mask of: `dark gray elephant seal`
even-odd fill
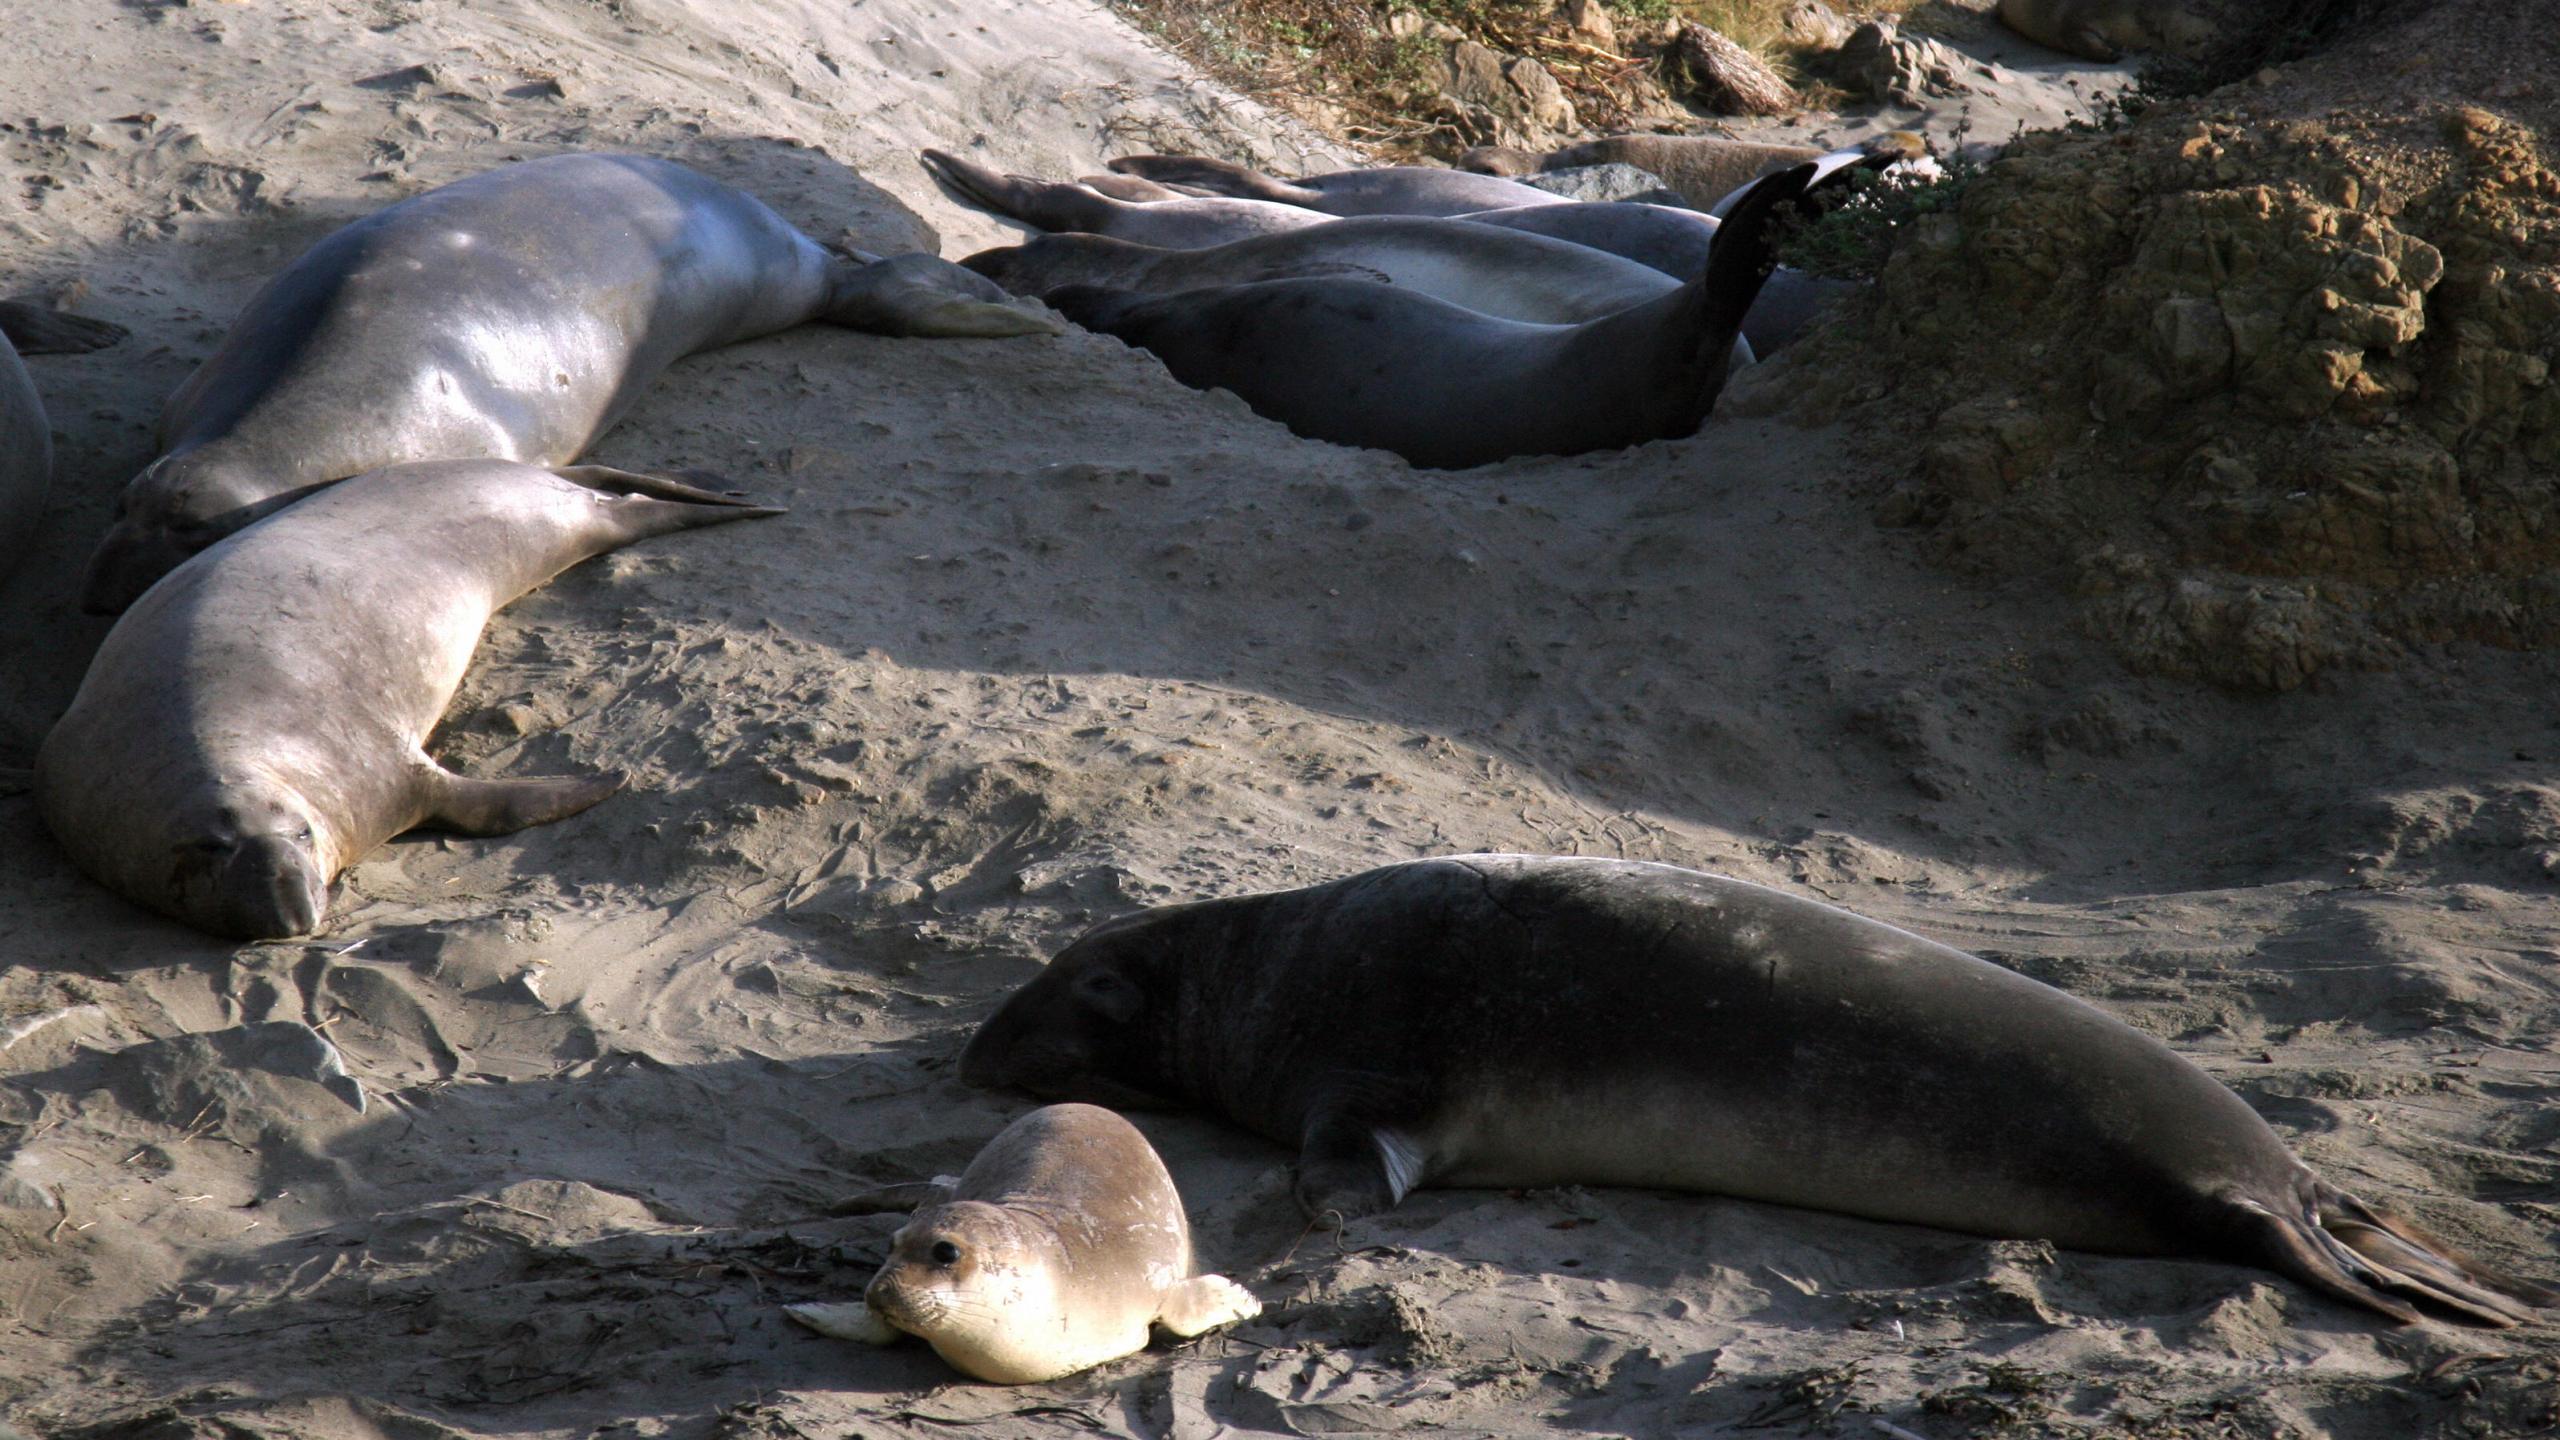
[[[919,160],[931,174],[972,203],[1046,231],[1099,234],[1135,243],[1173,249],[1198,248],[1328,223],[1328,216],[1294,206],[1219,196],[1140,201],[1117,198],[1076,182],[1050,182],[999,172],[938,150],[922,150]]]
[[[1397,864],[1310,889],[1165,907],[1091,929],[983,1023],[961,1057],[963,1081],[1110,1104],[1194,1104],[1299,1150],[1297,1196],[1309,1215],[1355,1217],[1390,1209],[1416,1186],[1611,1184],[1701,1191],[2113,1253],[2206,1256],[2266,1266],[2338,1298],[2410,1322],[2417,1299],[2479,1324],[2518,1324],[2560,1294],[2498,1275],[2315,1177],[2240,1098],[2169,1048],[2085,1002],[1969,955],[1830,906],[1674,866],[1594,859],[1488,855]]]
[[[1051,235],[969,256],[960,262],[1017,295],[1036,296],[1073,284],[1155,294],[1269,280],[1337,276],[1372,280],[1499,318],[1544,324],[1578,324],[1654,300],[1679,283],[1656,270],[1598,250],[1520,231],[1425,217],[1353,217],[1318,226],[1195,249],[1163,249],[1087,234]]]
[[[1771,213],[1799,194],[1805,176],[1791,172],[1767,181],[1720,231],[1708,263],[1695,279],[1644,304],[1578,325],[1532,325],[1503,320],[1366,280],[1332,278],[1281,280],[1152,296],[1078,285],[1047,292],[1046,302],[1073,321],[1153,352],[1177,379],[1196,388],[1225,387],[1260,413],[1309,438],[1394,451],[1415,465],[1456,469],[1520,455],[1572,454],[1688,435],[1704,420],[1728,374],[1746,313],[1772,265]]]
[[[53,464],[51,432],[41,399],[19,356],[23,354],[68,353],[103,348],[127,333],[119,326],[58,312],[28,301],[0,301],[0,579],[5,579],[24,558],[46,507]]]
[[[617,776],[496,781],[467,779],[442,769],[421,747],[447,707],[492,612],[576,562],[649,535],[775,513],[671,481],[598,467],[546,468],[505,460],[423,462],[379,470],[342,483],[191,558],[149,591],[113,628],[37,757],[34,789],[47,825],[84,872],[130,899],[219,935],[256,940],[308,933],[322,921],[333,876],[391,837],[424,824],[471,835],[497,835],[574,814],[619,789]]]
[[[679,357],[819,319],[899,334],[994,335],[1055,332],[1054,321],[1013,308],[997,289],[933,256],[907,256],[867,265],[832,256],[755,198],[667,160],[581,153],[510,164],[404,200],[327,236],[253,296],[221,345],[174,394],[160,419],[161,456],[129,483],[89,569],[83,606],[112,614],[189,554],[326,483],[406,460],[491,456],[557,465],[572,460],[631,408],[659,372]]]
[[[1144,1349],[1153,1327],[1185,1338],[1259,1314],[1259,1301],[1222,1275],[1196,1275],[1186,1209],[1169,1173],[1147,1139],[1119,1115],[1089,1104],[1048,1105],[1016,1120],[984,1147],[956,1181],[894,1188],[877,1203],[854,1202],[849,1212],[918,1207],[858,1304],[800,1304],[786,1312],[819,1333],[881,1345],[910,1333],[926,1340],[945,1361],[974,1378],[1000,1384],[1037,1384]]]
[[[1196,156],[1139,155],[1110,160],[1110,170],[1170,185],[1192,186],[1221,195],[1297,206],[1336,216],[1381,215],[1447,216],[1478,210],[1527,205],[1571,203],[1558,195],[1496,176],[1431,166],[1394,166],[1352,170],[1286,181],[1232,163]]]

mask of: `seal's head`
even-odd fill
[[[1182,953],[1196,938],[1184,922],[1196,906],[1171,906],[1109,921],[1086,932],[1048,964],[1046,971],[1012,995],[976,1032],[961,1055],[959,1074],[964,1083],[981,1088],[1018,1088],[1045,1100],[1077,1100],[1118,1108],[1164,1108],[1169,1090],[1163,1078],[1163,1040],[1174,1019],[1163,1012],[1176,992],[1174,975]]]
[[[1054,1238],[998,1206],[975,1201],[957,1201],[921,1210],[896,1234],[890,1255],[864,1292],[867,1305],[891,1326],[926,1339],[945,1360],[969,1375],[998,1383],[1027,1383],[1049,1379],[1081,1366],[1058,1346],[1066,1321],[1060,1314]]]
[[[163,576],[199,551],[308,492],[309,486],[279,495],[253,477],[199,450],[162,455],[137,475],[119,496],[114,520],[92,558],[83,583],[82,608],[90,614],[120,614]]]
[[[278,939],[315,931],[326,911],[330,876],[312,814],[294,801],[264,793],[234,790],[180,818],[170,844],[172,908],[184,919],[210,931],[243,940]]]

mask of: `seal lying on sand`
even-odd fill
[[[576,562],[650,535],[776,513],[671,481],[599,467],[550,469],[504,460],[424,462],[367,473],[236,535],[182,564],[118,621],[37,757],[35,789],[44,820],[83,871],[128,898],[219,935],[255,940],[308,933],[321,922],[332,877],[387,839],[423,824],[471,835],[498,835],[577,813],[619,789],[619,777],[473,781],[440,768],[421,747],[451,701],[492,612]]]
[[[1050,1380],[1144,1348],[1151,1325],[1185,1338],[1259,1314],[1259,1301],[1221,1275],[1195,1275],[1185,1206],[1164,1165],[1144,1136],[1117,1114],[1090,1105],[1064,1104],[1039,1109],[1013,1122],[979,1153],[956,1182],[897,1187],[844,1208],[855,1213],[922,1206],[895,1237],[891,1254],[866,1290],[863,1304],[793,1304],[786,1312],[819,1333],[881,1345],[909,1332],[928,1341],[947,1363],[976,1378],[1006,1385]]]
[[[110,345],[127,333],[119,326],[57,312],[30,302],[0,300],[0,579],[5,579],[23,558],[42,516],[50,486],[53,456],[49,423],[31,377],[20,362],[20,355],[88,351]]]
[[[1766,180],[1719,231],[1708,265],[1690,282],[1644,304],[1574,326],[1525,325],[1365,280],[1300,278],[1148,296],[1075,285],[1047,293],[1047,302],[1074,321],[1153,352],[1185,385],[1229,388],[1259,413],[1311,438],[1391,450],[1417,465],[1454,469],[1526,454],[1572,454],[1693,433],[1724,384],[1746,313],[1773,263],[1770,213],[1794,200],[1811,171],[1810,167]]]
[[[938,150],[926,149],[919,159],[932,174],[972,203],[1047,231],[1097,234],[1167,249],[1200,248],[1327,223],[1328,216],[1296,206],[1216,196],[1139,202],[1105,195],[1080,183],[1044,181],[1001,173]]]
[[[1392,166],[1352,170],[1288,181],[1224,161],[1195,156],[1139,155],[1110,160],[1110,170],[1170,185],[1187,185],[1222,195],[1298,206],[1337,216],[1378,215],[1448,216],[1470,211],[1527,205],[1572,203],[1555,194],[1495,176],[1428,166]]]
[[[1515,230],[1433,218],[1374,215],[1199,249],[1160,249],[1094,235],[1052,235],[966,257],[961,263],[1018,295],[1038,296],[1070,284],[1155,294],[1269,280],[1333,275],[1374,280],[1492,316],[1546,325],[1581,323],[1655,299],[1678,282],[1646,266],[1580,245]]]
[[[1120,1105],[1191,1103],[1300,1150],[1296,1194],[1310,1216],[1360,1217],[1392,1207],[1416,1186],[1610,1184],[1695,1190],[2115,1253],[2208,1256],[2275,1269],[2327,1294],[2409,1322],[2417,1299],[2479,1324],[2518,1324],[2560,1294],[2500,1276],[2312,1175],[2242,1100],[2168,1047],[2078,999],[1969,955],[1827,905],[1665,864],[1487,854],[1393,865],[1309,889],[1165,907],[1095,926],[984,1022],[961,1057],[963,1081]]]
[[[2007,27],[2037,44],[2095,61],[2114,62],[2128,51],[2162,49],[2190,57],[2210,44],[2220,33],[2212,22],[2166,0],[2000,0],[1997,15]]]
[[[576,154],[510,164],[398,203],[325,237],[254,296],[224,341],[171,398],[159,424],[163,454],[129,483],[86,577],[84,607],[117,612],[184,557],[325,483],[407,460],[488,456],[566,464],[631,408],[657,373],[679,357],[819,319],[896,334],[979,335],[1054,333],[1055,322],[1008,305],[1001,291],[934,257],[915,255],[867,265],[833,257],[756,199],[674,163],[646,157]]]

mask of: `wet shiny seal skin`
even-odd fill
[[[2486,1268],[2314,1176],[2239,1097],[2163,1044],[2068,994],[1894,927],[1763,887],[1665,865],[1581,858],[1481,855],[1394,865],[1306,889],[1165,907],[1095,926],[999,1008],[965,1048],[964,1082],[1108,1104],[1197,1106],[1298,1150],[1297,1198],[1310,1217],[1363,1217],[1392,1207],[1417,1186],[1627,1185],[1692,1190],[2121,1254],[2201,1256],[2271,1268],[2336,1298],[2409,1322],[2423,1304],[2475,1324],[2513,1325],[2560,1296]]]
[[[1564,197],[1502,177],[1433,166],[1393,166],[1358,169],[1288,181],[1227,162],[1196,156],[1138,155],[1109,161],[1111,171],[1169,185],[1185,185],[1220,195],[1297,206],[1335,216],[1386,215],[1446,216],[1497,208],[1574,203]]]
[[[775,512],[671,481],[598,467],[546,468],[502,460],[422,462],[358,476],[206,550],[177,568],[117,622],[36,758],[35,793],[45,822],[83,872],[134,901],[215,934],[249,941],[305,934],[320,926],[335,874],[393,836],[420,825],[495,836],[576,813],[619,789],[618,776],[476,781],[445,771],[422,748],[457,688],[491,614],[576,562],[648,536]]]
[[[331,233],[253,296],[218,348],[174,394],[160,419],[161,456],[128,483],[84,582],[83,607],[115,614],[186,556],[331,481],[408,460],[484,457],[568,464],[632,407],[661,370],[680,357],[820,319],[895,335],[1053,334],[1056,322],[1010,305],[1000,290],[940,259],[918,254],[865,264],[827,252],[753,197],[674,163],[640,155],[570,154],[510,164],[410,198]]]
[[[888,1188],[842,1207],[849,1213],[916,1208],[859,1304],[805,1304],[786,1307],[793,1318],[823,1334],[884,1345],[907,1333],[923,1338],[953,1367],[977,1379],[1013,1385],[1057,1378],[1143,1349],[1153,1326],[1183,1338],[1254,1316],[1261,1308],[1249,1292],[1220,1275],[1195,1275],[1186,1210],[1169,1174],[1145,1137],[1118,1115],[1093,1105],[1046,1106],[1015,1121],[985,1146],[957,1180]]]
[[[0,301],[0,579],[5,579],[24,558],[43,515],[51,483],[53,455],[49,422],[32,378],[19,358],[23,354],[71,353],[103,348],[126,334],[121,327],[59,312],[26,301]]]
[[[1770,217],[1799,194],[1811,168],[1766,179],[1718,231],[1707,263],[1693,279],[1651,301],[1578,325],[1535,325],[1496,318],[1369,280],[1326,278],[1278,280],[1151,295],[1080,285],[1045,292],[1045,300],[1069,320],[1150,351],[1186,386],[1229,389],[1256,411],[1311,439],[1389,450],[1420,466],[1458,469],[1520,455],[1573,454],[1692,434],[1710,411],[1732,365],[1744,320],[1775,261]]]

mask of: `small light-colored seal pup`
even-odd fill
[[[1001,1384],[1036,1384],[1144,1349],[1152,1326],[1186,1338],[1257,1315],[1260,1302],[1222,1275],[1195,1275],[1186,1208],[1163,1163],[1145,1137],[1119,1115],[1092,1105],[1063,1103],[1032,1111],[996,1135],[956,1180],[890,1188],[842,1207],[852,1213],[917,1207],[859,1304],[803,1304],[786,1307],[793,1318],[826,1335],[883,1345],[907,1333],[925,1339],[946,1362],[974,1378]]]
[[[1168,249],[1200,248],[1327,223],[1331,217],[1296,206],[1216,196],[1134,200],[1107,195],[1080,182],[1051,182],[1002,173],[938,150],[921,151],[921,163],[933,175],[972,203],[1046,231],[1096,234]]]
[[[2313,1175],[2241,1099],[2174,1051],[2088,1003],[1983,960],[1828,905],[1669,865],[1584,858],[1478,855],[1389,866],[1309,889],[1164,907],[1095,926],[999,1008],[963,1051],[963,1081],[1115,1105],[1194,1104],[1299,1150],[1296,1196],[1310,1217],[1359,1217],[1391,1208],[1417,1186],[1629,1185],[1701,1191],[2105,1252],[2205,1256],[2271,1268],[2337,1298],[2410,1322],[2420,1301],[2477,1324],[2518,1324],[2560,1294],[2499,1275]]]
[[[1376,215],[1448,216],[1484,209],[1571,202],[1552,193],[1500,177],[1433,166],[1394,166],[1344,171],[1287,182],[1233,163],[1197,156],[1143,155],[1116,158],[1108,163],[1110,170],[1162,183],[1192,186],[1215,194],[1298,206],[1337,216]]]
[[[2219,28],[2206,18],[2164,0],[2000,0],[1997,15],[2011,30],[2040,45],[2095,61],[2114,62],[2130,51],[2161,49],[2192,57],[2219,37]]]
[[[19,359],[22,354],[68,353],[100,349],[126,334],[121,327],[59,312],[29,301],[0,301],[0,579],[5,579],[23,559],[44,512],[52,472],[53,452],[49,423],[33,380]]]
[[[1744,319],[1773,264],[1772,212],[1796,199],[1811,171],[1809,167],[1767,179],[1719,231],[1708,263],[1695,278],[1651,301],[1578,325],[1533,325],[1499,319],[1373,281],[1337,278],[1278,280],[1152,296],[1081,285],[1047,292],[1046,302],[1073,321],[1151,351],[1187,386],[1230,389],[1256,411],[1309,438],[1389,450],[1419,466],[1457,469],[1520,455],[1579,453],[1692,434],[1710,411],[1736,356]]]
[[[172,396],[159,423],[163,454],[129,483],[88,571],[83,606],[113,614],[190,553],[336,479],[409,460],[490,456],[556,465],[571,461],[633,406],[657,374],[679,357],[819,319],[894,334],[990,336],[1056,332],[1054,320],[1017,309],[999,290],[937,258],[918,254],[866,265],[830,254],[753,197],[670,161],[633,155],[569,154],[506,165],[402,201],[328,235],[256,293],[219,347]]]
[[[82,871],[130,899],[213,933],[246,940],[307,934],[322,921],[333,876],[389,838],[420,825],[491,836],[575,814],[619,789],[619,776],[477,781],[445,771],[421,748],[457,689],[491,613],[576,562],[648,536],[776,512],[667,480],[599,467],[546,468],[505,460],[423,462],[380,470],[346,481],[191,558],[154,587],[114,626],[38,755],[34,783],[42,817]]]

